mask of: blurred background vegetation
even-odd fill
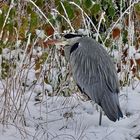
[[[140,58],[133,56],[136,54],[139,55],[140,39],[140,4],[139,0],[136,1],[132,0],[86,0],[72,0],[74,1],[66,0],[0,0],[0,64],[1,68],[0,72],[0,76],[2,80],[12,77],[16,75],[19,69],[29,68],[33,57],[35,61],[34,67],[37,80],[42,71],[42,66],[45,62],[47,65],[46,73],[44,73],[44,81],[52,85],[54,90],[58,92],[63,82],[69,87],[70,87],[68,83],[65,83],[66,80],[71,81],[64,57],[63,49],[59,49],[54,46],[48,46],[46,41],[52,38],[57,38],[61,37],[61,33],[68,32],[75,32],[79,31],[93,37],[101,43],[106,47],[109,53],[113,58],[116,64],[117,70],[120,75],[120,82],[122,86],[130,83],[130,80],[134,78],[140,79],[138,72],[139,72]],[[52,70],[56,69],[57,77],[55,73],[54,75],[58,78],[53,78]],[[132,50],[135,50],[135,52],[132,56]]]
[[[0,121],[3,125],[12,120],[12,122],[20,122],[26,126],[26,111],[28,111],[28,104],[31,99],[32,94],[36,93],[35,101],[41,102],[48,97],[43,95],[53,96],[58,95],[69,96],[73,93],[77,93],[78,90],[71,76],[71,69],[65,60],[63,48],[61,47],[48,45],[48,40],[61,38],[64,33],[74,32],[77,33],[84,34],[97,40],[104,46],[114,61],[119,77],[121,87],[132,85],[133,89],[139,84],[140,76],[139,77],[140,63],[140,0],[72,0],[74,1],[66,0],[1,0],[0,3],[0,83],[1,94],[0,97],[1,102],[0,117]],[[138,81],[136,85],[133,85],[134,81]]]

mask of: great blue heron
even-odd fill
[[[64,35],[64,40],[59,42],[59,44],[61,44],[65,45],[64,50],[66,58],[69,62],[71,66],[72,70],[73,77],[75,81],[81,92],[86,94],[89,98],[97,103],[103,110],[107,116],[110,120],[115,122],[118,119],[123,116],[122,112],[120,108],[118,96],[119,90],[119,84],[116,70],[114,65],[110,57],[107,53],[107,52],[103,47],[103,46],[93,39],[91,38],[80,35],[74,34],[68,34]],[[100,120],[99,124],[101,125],[101,113],[100,116]]]

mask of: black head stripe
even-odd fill
[[[68,34],[64,35],[64,38],[68,39],[76,37],[82,37],[82,35],[78,34],[80,35],[76,34]]]
[[[79,44],[80,43],[76,43],[71,47],[70,52],[70,54],[78,48]]]

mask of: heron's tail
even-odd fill
[[[115,122],[118,118],[118,121],[120,117],[123,117],[122,111],[121,111],[119,103],[118,94],[114,94],[110,93],[112,94],[105,94],[103,98],[101,104],[101,108],[102,106],[103,110],[109,119]]]

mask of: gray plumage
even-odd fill
[[[93,39],[86,37],[74,37],[74,39],[70,38],[71,39],[68,39],[69,44],[64,47],[66,58],[69,62],[71,66],[74,80],[80,88],[81,91],[89,96],[91,100],[95,101],[98,105],[100,105],[107,116],[110,120],[115,121],[121,117],[123,117],[123,115],[120,108],[118,96],[119,90],[119,85],[116,71],[114,65],[106,51],[100,44]]]

